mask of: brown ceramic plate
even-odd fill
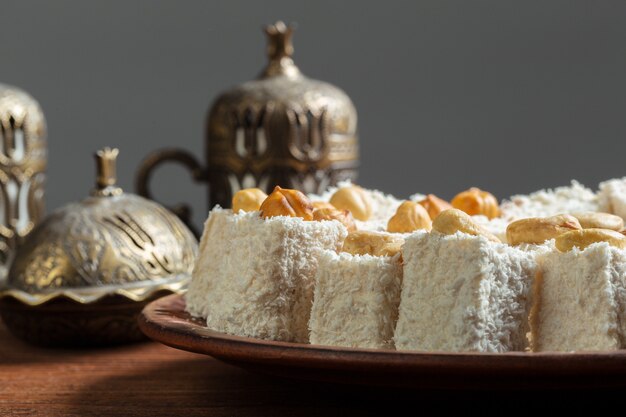
[[[626,351],[579,353],[506,353],[502,354],[480,353],[441,353],[342,348],[270,341],[224,334],[206,328],[202,320],[195,319],[185,312],[184,298],[180,295],[171,295],[154,301],[144,308],[139,320],[140,328],[152,339],[176,348],[212,356],[225,362],[247,369],[284,377],[341,383],[392,386],[432,388],[478,388],[482,389],[568,387],[626,387]]]

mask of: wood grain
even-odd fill
[[[153,342],[113,348],[85,350],[44,349],[30,346],[14,338],[0,322],[0,417],[27,416],[134,416],[138,417],[181,416],[319,416],[388,415],[394,408],[415,410],[415,414],[430,410],[438,414],[452,412],[462,405],[464,412],[499,413],[511,404],[517,405],[511,411],[527,412],[524,399],[542,400],[562,411],[568,407],[598,404],[588,391],[575,397],[568,391],[530,392],[505,391],[496,395],[479,391],[438,391],[390,389],[346,386],[285,380],[251,373],[204,356],[169,348]],[[610,404],[607,399],[621,400],[624,394],[599,391],[603,404]]]
[[[210,358],[169,348],[152,342],[123,347],[89,350],[51,350],[29,346],[14,338],[0,324],[0,416],[42,415],[47,416],[170,416],[229,415],[292,414],[298,410],[314,411],[318,406],[313,402],[304,400],[309,390],[301,384],[259,376],[219,362]],[[327,403],[321,408],[327,408],[333,404]]]
[[[173,349],[153,342],[120,347],[86,350],[46,349],[28,345],[10,335],[0,322],[0,417],[25,416],[151,416],[283,416],[303,415],[307,416],[362,415],[379,414],[375,412],[398,396],[398,390],[386,391],[286,380],[255,374],[223,363],[209,357]]]

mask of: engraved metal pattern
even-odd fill
[[[41,219],[44,213],[44,184],[47,155],[46,144],[46,125],[43,113],[39,105],[31,96],[17,88],[0,84],[0,281],[4,278],[17,246]]]
[[[320,193],[330,185],[336,184],[334,172],[343,171],[343,178],[355,180],[358,161],[357,118],[355,108],[347,95],[341,90],[327,83],[310,79],[303,75],[292,60],[293,48],[291,40],[293,28],[279,22],[266,28],[269,61],[260,78],[243,84],[219,97],[214,104],[208,119],[207,147],[208,177],[211,186],[210,204],[229,206],[232,194],[242,188],[259,187],[268,192],[277,184],[285,187],[296,188],[308,193]]]
[[[114,159],[118,154],[112,150],[105,150],[98,154],[98,185],[90,197],[80,202],[70,204],[54,212],[32,231],[18,251],[7,280],[7,287],[14,297],[31,305],[39,304],[53,294],[68,296],[78,302],[94,300],[94,293],[121,294],[118,290],[135,288],[141,293],[147,294],[144,287],[171,289],[164,280],[189,276],[193,267],[197,246],[195,238],[178,218],[159,205],[136,195],[122,193],[115,185]],[[16,291],[29,294],[30,298],[15,296]]]
[[[54,213],[33,231],[32,235],[19,250],[8,277],[8,286],[31,293],[40,293],[63,288],[98,287],[148,281],[167,276],[190,273],[195,255],[195,240],[180,221],[161,207],[138,196],[124,195],[117,197],[92,197],[80,203],[71,204]]]
[[[0,300],[2,321],[15,336],[34,344],[49,346],[100,346],[140,341],[145,339],[137,324],[138,313],[151,301],[165,294],[171,294],[171,291],[162,291],[138,302],[132,302],[125,298],[116,295],[88,305],[81,304],[65,299],[41,306],[30,306],[11,299]]]
[[[344,92],[331,84],[311,79],[303,75],[293,61],[292,27],[280,22],[266,28],[268,43],[268,63],[258,79],[247,82],[219,96],[208,113],[206,143],[206,167],[202,167],[196,159],[185,151],[173,150],[157,151],[149,156],[140,168],[137,184],[140,195],[150,196],[148,184],[151,173],[160,163],[170,161],[183,163],[190,169],[195,180],[209,183],[209,208],[216,204],[230,208],[232,195],[241,188],[257,187],[269,192],[277,185],[289,188],[296,188],[308,193],[319,193],[343,179],[356,180],[358,161],[357,115],[353,103]],[[189,206],[183,206],[181,212],[189,213]]]

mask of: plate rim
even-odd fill
[[[190,317],[184,310],[184,295],[172,294],[153,301],[144,308],[139,318],[139,326],[144,333],[154,340],[175,348],[208,355],[233,364],[239,364],[353,371],[363,370],[364,365],[372,372],[397,373],[424,373],[471,375],[488,374],[493,376],[513,374],[523,376],[546,376],[561,377],[571,375],[592,374],[600,376],[626,375],[626,350],[599,352],[508,352],[504,353],[403,351],[338,347],[274,341],[231,335],[215,331],[202,326],[202,320]]]

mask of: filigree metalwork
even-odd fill
[[[44,213],[44,185],[47,156],[46,143],[46,125],[43,113],[38,103],[28,94],[18,88],[0,84],[0,282],[4,278],[17,246],[41,219]]]
[[[17,251],[6,281],[0,288],[0,313],[4,322],[13,334],[32,343],[48,345],[96,345],[131,342],[143,338],[136,325],[137,315],[148,301],[165,294],[184,292],[188,283],[197,250],[197,242],[191,233],[177,217],[158,204],[132,194],[124,194],[116,184],[116,164],[117,150],[105,148],[96,154],[97,174],[96,187],[88,198],[80,202],[67,205],[51,214],[28,235]]]
[[[353,104],[343,91],[329,84],[311,79],[302,74],[292,59],[293,47],[290,39],[294,29],[279,22],[266,28],[268,40],[268,64],[258,79],[247,82],[219,96],[209,113],[207,139],[207,174],[210,187],[210,204],[218,204],[228,207],[233,193],[242,188],[257,187],[270,191],[276,185],[300,189],[308,193],[321,193],[327,186],[336,184],[334,171],[344,171],[343,178],[355,180],[358,162],[358,143],[356,131],[357,116]]]
[[[30,305],[38,303],[40,298],[47,298],[50,293],[85,292],[96,292],[111,293],[130,285],[135,288],[159,286],[164,278],[190,275],[197,249],[195,238],[178,218],[156,203],[135,195],[122,193],[115,185],[115,158],[118,154],[109,149],[97,154],[98,168],[98,182],[92,196],[80,202],[67,205],[51,214],[36,228],[19,249],[7,280],[7,289],[15,291],[20,291],[33,295]]]
[[[278,22],[265,29],[268,40],[268,63],[258,79],[247,82],[219,96],[208,113],[206,143],[206,166],[202,166],[189,152],[169,149],[152,153],[140,167],[137,184],[140,195],[151,196],[148,185],[152,171],[163,162],[180,162],[191,170],[194,180],[209,183],[209,208],[218,203],[224,207],[230,207],[232,195],[241,188],[258,187],[270,192],[275,185],[299,189],[308,193],[319,193],[342,179],[356,180],[358,161],[357,117],[353,103],[343,91],[327,83],[311,79],[303,75],[292,59],[293,50],[292,41],[293,27]],[[189,214],[189,206],[178,207],[180,213]]]
[[[79,303],[69,298],[57,299],[53,302],[34,306],[24,303],[18,299],[6,298],[0,300],[0,312],[4,323],[14,335],[33,344],[49,346],[98,346],[134,342],[146,339],[137,325],[137,317],[144,306],[151,301],[166,294],[179,293],[179,291],[162,290],[158,292],[153,292],[140,300],[133,301],[121,295],[113,295],[93,301],[89,304]]]

